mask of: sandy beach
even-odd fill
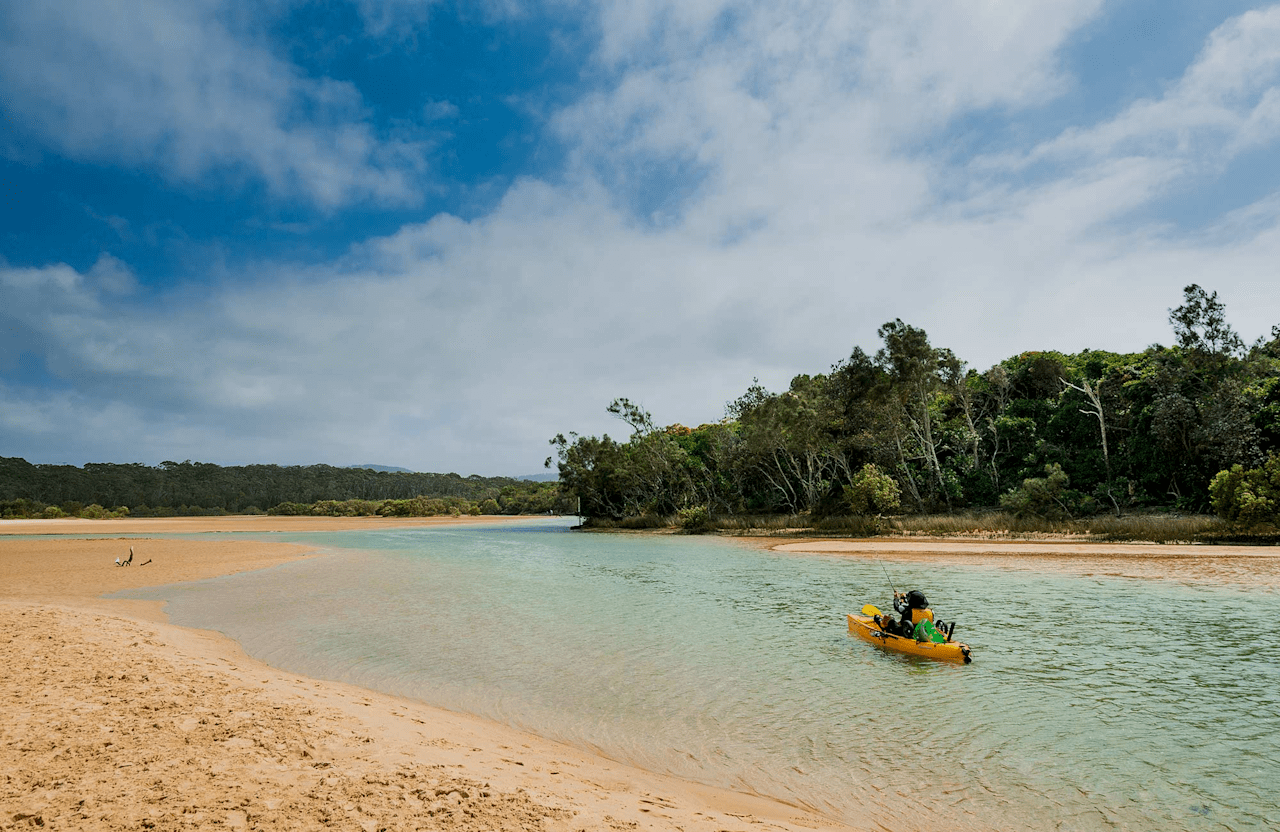
[[[168,625],[158,603],[102,599],[104,593],[265,567],[313,554],[305,547],[291,544],[149,538],[148,533],[330,529],[394,525],[382,519],[268,518],[0,522],[0,615],[0,829],[350,829],[539,830],[801,830],[850,828],[780,802],[656,775],[474,717],[337,683],[277,671],[250,658],[225,636]],[[86,540],[16,537],[49,534],[111,534],[111,538]],[[114,566],[133,546],[133,566]]]

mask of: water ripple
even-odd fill
[[[776,797],[846,819],[870,806],[874,822],[887,828],[1010,829],[1272,829],[1280,815],[1280,653],[1268,630],[1280,617],[1280,594],[1243,588],[1037,572],[982,564],[894,563],[896,584],[924,589],[942,617],[957,620],[977,659],[966,667],[881,652],[845,634],[844,614],[890,595],[881,566],[874,562],[828,557],[787,557],[699,539],[561,534],[544,524],[526,529],[421,530],[308,536],[313,543],[359,550],[255,573],[138,594],[167,598],[175,622],[222,630],[242,642],[250,654],[290,670],[350,682],[489,717],[651,769]]]

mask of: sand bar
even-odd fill
[[[166,624],[156,603],[101,599],[103,593],[263,567],[314,554],[292,544],[127,537],[136,534],[208,531],[266,531],[242,524],[289,522],[289,531],[360,527],[325,518],[185,518],[175,521],[54,521],[56,530],[7,529],[11,534],[120,533],[121,539],[0,538],[0,828],[187,829],[514,830],[553,832],[584,830],[799,830],[851,828],[776,801],[703,786],[633,768],[491,722],[350,686],[278,671],[245,656],[235,643],[216,634]],[[134,547],[134,566],[113,565]]]
[[[1172,580],[1188,583],[1210,583],[1280,588],[1280,546],[1254,546],[1048,541],[935,538],[903,538],[837,539],[792,541],[768,546],[776,552],[836,555],[876,559],[988,566],[1043,572],[1058,572],[1080,575]]]

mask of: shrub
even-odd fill
[[[900,506],[900,488],[895,480],[872,463],[868,463],[852,477],[851,485],[844,486],[845,499],[854,515],[887,514],[897,511]]]
[[[679,522],[682,529],[691,534],[701,534],[712,530],[714,526],[710,512],[707,506],[695,506],[678,511]]]
[[[1000,506],[1021,518],[1030,515],[1052,520],[1072,517],[1072,504],[1076,495],[1068,490],[1069,478],[1057,462],[1045,465],[1045,478],[1025,478],[1022,485],[1007,492],[1000,499]]]
[[[1224,519],[1251,526],[1267,523],[1276,523],[1280,518],[1280,456],[1272,454],[1261,468],[1246,470],[1238,463],[1230,469],[1221,471],[1211,481],[1209,488],[1212,508]]]
[[[285,501],[269,509],[267,513],[270,515],[289,516],[303,516],[311,514],[311,506],[306,504]]]
[[[46,507],[45,503],[25,498],[19,498],[14,500],[0,501],[0,517],[8,519],[40,518]]]

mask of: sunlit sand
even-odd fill
[[[273,669],[250,658],[223,635],[171,626],[156,602],[102,599],[102,593],[262,568],[315,554],[294,544],[149,538],[131,535],[207,531],[327,530],[466,522],[315,518],[183,518],[162,520],[4,522],[0,539],[0,693],[6,717],[0,735],[0,815],[5,822],[47,828],[193,828],[220,824],[232,829],[338,829],[659,830],[839,829],[845,826],[784,804],[652,774],[481,719],[339,683],[319,681]],[[14,534],[128,534],[128,539],[24,538]],[[136,554],[130,567],[114,565],[132,545]]]

